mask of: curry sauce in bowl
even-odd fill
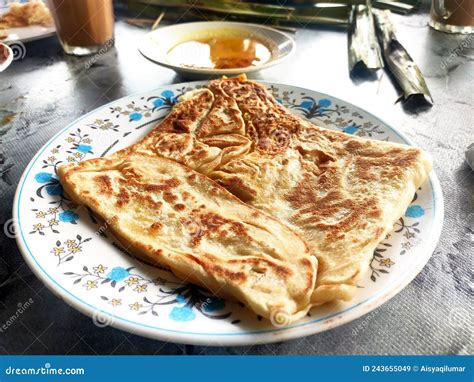
[[[168,51],[168,60],[181,66],[222,69],[231,69],[262,65],[270,60],[272,56],[271,43],[260,40],[254,37],[243,34],[222,31],[220,32],[199,38],[195,38],[179,43]]]
[[[289,56],[295,48],[295,43],[293,39],[281,32],[271,28],[253,24],[229,22],[194,22],[164,27],[149,33],[138,49],[148,59],[158,64],[172,69],[187,78],[198,78],[254,72],[277,64]]]

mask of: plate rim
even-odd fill
[[[53,24],[52,26],[48,27],[43,26],[43,27],[48,28],[52,28],[52,30],[48,32],[44,33],[40,35],[32,36],[27,38],[21,39],[10,39],[7,37],[11,34],[9,33],[5,39],[1,40],[0,41],[1,42],[5,44],[17,43],[20,42],[24,43],[54,36],[57,32],[56,26]],[[3,7],[1,5],[0,8],[0,16],[8,11],[10,7],[7,5]],[[12,27],[10,28],[6,28],[3,30],[8,31],[16,28],[18,27]],[[35,25],[27,25],[20,28],[27,28],[33,26],[37,26]]]
[[[26,43],[46,38],[52,37],[56,35],[56,29],[53,29],[55,30],[40,35],[32,36],[27,38],[21,39],[9,39],[1,40],[1,42],[8,44],[13,44],[21,42],[22,43]],[[8,30],[12,28],[9,28],[5,30]]]
[[[142,56],[154,64],[173,70],[179,73],[184,73],[198,75],[212,75],[216,76],[223,75],[230,75],[238,73],[250,73],[266,69],[276,65],[291,57],[296,50],[296,40],[288,34],[284,32],[271,27],[254,23],[237,22],[229,21],[213,21],[209,22],[196,21],[185,23],[165,26],[159,29],[160,31],[166,28],[172,28],[181,25],[187,25],[200,23],[204,24],[215,23],[222,23],[240,25],[251,28],[249,29],[256,28],[270,30],[286,37],[290,44],[290,51],[274,60],[273,59],[259,66],[250,66],[243,68],[215,69],[211,68],[200,68],[186,67],[175,65],[161,61],[156,60],[146,55],[142,50],[143,47],[150,35],[157,32],[158,30],[151,31],[142,37],[137,49]]]
[[[19,223],[19,204],[22,190],[31,169],[41,155],[55,139],[82,120],[120,100],[135,97],[172,86],[201,85],[209,81],[193,81],[160,86],[154,89],[125,96],[105,104],[76,119],[52,136],[36,153],[26,166],[18,182],[13,204],[13,217],[16,229],[16,241],[22,255],[31,270],[50,291],[73,308],[90,317],[98,312],[112,318],[111,326],[128,332],[150,338],[169,342],[200,345],[227,346],[270,343],[290,340],[322,332],[350,322],[372,311],[392,298],[413,281],[430,259],[440,238],[444,219],[444,200],[440,183],[433,169],[429,175],[428,182],[431,188],[433,197],[433,215],[430,235],[425,241],[425,246],[419,249],[425,256],[407,271],[405,275],[364,300],[341,311],[335,312],[316,320],[295,325],[290,328],[278,328],[253,332],[235,333],[196,333],[156,327],[135,322],[128,319],[107,313],[76,296],[61,285],[43,269],[31,252],[27,244]],[[295,90],[315,92],[351,106],[362,111],[372,118],[379,121],[407,144],[417,147],[406,135],[383,120],[359,106],[334,96],[314,90],[281,83],[266,81],[258,81],[266,85],[287,86]],[[328,321],[325,327],[310,327],[319,321]],[[343,317],[336,317],[346,312]]]
[[[56,29],[56,25],[52,24],[54,25],[49,26],[39,25],[27,25],[20,27],[15,27],[5,28],[6,33],[8,33],[6,38],[0,41],[5,44],[12,44],[20,42],[24,43],[27,42],[39,40],[46,38],[51,37],[55,35],[57,31]],[[51,29],[51,30],[41,34],[25,38],[16,38],[14,39],[8,38],[12,29],[33,27],[36,26]],[[0,16],[7,11],[8,11],[9,7],[3,8],[0,7]]]
[[[0,46],[3,46],[8,51],[8,55],[6,59],[3,63],[0,63],[0,67],[3,67],[3,69],[0,68],[0,74],[3,70],[4,72],[11,64],[13,62],[14,54],[10,46],[7,44],[0,41]]]

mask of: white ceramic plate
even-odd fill
[[[1,41],[5,43],[12,43],[20,41],[23,42],[27,42],[44,38],[49,37],[55,34],[56,30],[54,26],[48,27],[37,25],[32,25],[24,27],[8,28],[1,32],[5,32],[7,35],[7,37]],[[0,15],[8,11],[8,7],[0,8]]]
[[[294,40],[286,34],[277,30],[262,25],[233,22],[192,22],[163,27],[155,30],[147,34],[139,46],[139,50],[144,57],[157,64],[174,70],[187,78],[200,79],[209,79],[210,77],[226,75],[228,76],[246,73],[256,72],[280,63],[291,55],[295,49],[296,45]],[[233,69],[219,69],[192,67],[186,67],[175,64],[169,60],[168,54],[169,50],[178,44],[187,40],[204,31],[219,30],[223,29],[228,30],[235,30],[250,36],[254,36],[266,41],[273,47],[272,57],[264,64],[250,67]]]
[[[26,27],[8,28],[5,30],[7,35],[8,35],[6,39],[2,40],[2,42],[9,43],[13,43],[19,41],[23,42],[27,42],[53,36],[56,32],[55,26],[47,27],[36,25],[32,25]]]
[[[11,48],[7,45],[0,43],[0,72],[4,71],[11,64],[13,60],[14,54]],[[6,53],[6,58],[5,56]]]
[[[151,267],[121,252],[111,236],[103,230],[84,207],[77,208],[64,196],[54,171],[60,163],[84,160],[109,153],[134,143],[167,114],[178,96],[191,89],[202,86],[203,82],[174,85],[120,99],[87,114],[58,133],[38,152],[27,167],[19,183],[14,203],[14,218],[17,225],[17,241],[27,263],[38,277],[55,293],[75,308],[92,317],[97,325],[110,325],[137,334],[167,341],[194,344],[217,345],[237,345],[263,343],[286,340],[321,332],[353,320],[371,311],[395,295],[417,275],[429,259],[439,238],[443,219],[443,203],[441,189],[435,173],[418,191],[413,202],[387,239],[380,244],[371,261],[371,270],[360,283],[359,290],[353,301],[314,308],[307,317],[287,327],[275,327],[238,304],[214,298],[205,291],[195,286],[183,284],[168,271]],[[407,138],[372,115],[351,104],[318,92],[277,84],[267,84],[277,99],[296,113],[329,128],[374,139],[410,143]]]

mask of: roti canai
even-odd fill
[[[317,284],[312,303],[318,304],[337,299],[350,300],[357,289],[356,284],[369,268],[369,261],[376,246],[387,234],[409,205],[417,189],[426,179],[432,167],[429,155],[420,149],[402,144],[372,140],[325,129],[291,113],[274,99],[264,87],[242,77],[211,81],[208,87],[185,94],[166,119],[153,129],[147,137],[132,148],[137,151],[170,158],[198,171],[215,180],[246,203],[270,214],[289,226],[304,239],[319,262]]]
[[[92,160],[60,168],[59,172],[62,184],[73,199],[92,208],[106,220],[113,219],[112,230],[138,254],[167,265],[177,273],[222,295],[231,296],[245,302],[256,312],[267,318],[275,311],[287,311],[291,321],[300,317],[312,306],[334,300],[350,300],[355,293],[358,281],[369,268],[369,261],[376,246],[388,233],[410,203],[416,190],[426,179],[431,168],[429,156],[420,149],[400,144],[370,140],[321,128],[302,118],[291,113],[274,99],[264,87],[243,77],[211,81],[207,87],[185,94],[167,117],[139,142],[104,159]],[[203,203],[207,212],[232,220],[221,228],[232,236],[204,236],[197,247],[190,246],[189,235],[178,223],[185,216],[165,200],[163,191],[152,192],[150,185],[166,183],[166,176],[178,180],[173,191],[188,211],[198,208],[199,202],[187,206],[182,200],[185,191]],[[146,186],[129,186],[127,203],[120,206],[121,182],[126,182],[138,172]],[[163,216],[172,223],[166,234],[150,229],[156,219],[161,219],[163,205],[177,217],[166,212]],[[144,219],[139,199],[144,197],[163,204],[149,206],[153,219]],[[106,195],[94,179],[105,174],[111,181],[113,192]],[[229,228],[236,223],[244,225],[249,233],[245,240],[239,240]],[[242,284],[232,281],[235,265],[244,259],[242,271],[247,275]],[[285,276],[272,266],[257,267],[257,272],[250,264],[268,261],[292,270]],[[256,291],[254,271],[258,274],[266,292]],[[188,171],[199,177],[199,184],[187,183]],[[217,269],[205,265],[220,262]],[[316,257],[318,261],[315,285]]]
[[[275,219],[243,203],[233,195],[210,179],[176,162],[156,156],[132,153],[126,150],[112,158],[99,158],[61,167],[60,176],[66,192],[79,204],[88,206],[103,219],[107,228],[117,237],[127,251],[145,258],[150,262],[167,266],[178,276],[187,281],[202,285],[219,296],[238,299],[262,317],[271,318],[276,322],[287,323],[304,316],[310,307],[310,299],[315,287],[317,259],[310,255],[304,241],[290,229]]]

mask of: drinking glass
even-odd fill
[[[462,34],[474,33],[474,0],[432,0],[431,14],[429,24],[431,27],[437,30],[449,33],[464,33]]]
[[[48,0],[48,5],[54,19],[59,39],[65,53],[79,56],[97,53],[102,49],[107,49],[114,45],[114,20],[112,0]]]

